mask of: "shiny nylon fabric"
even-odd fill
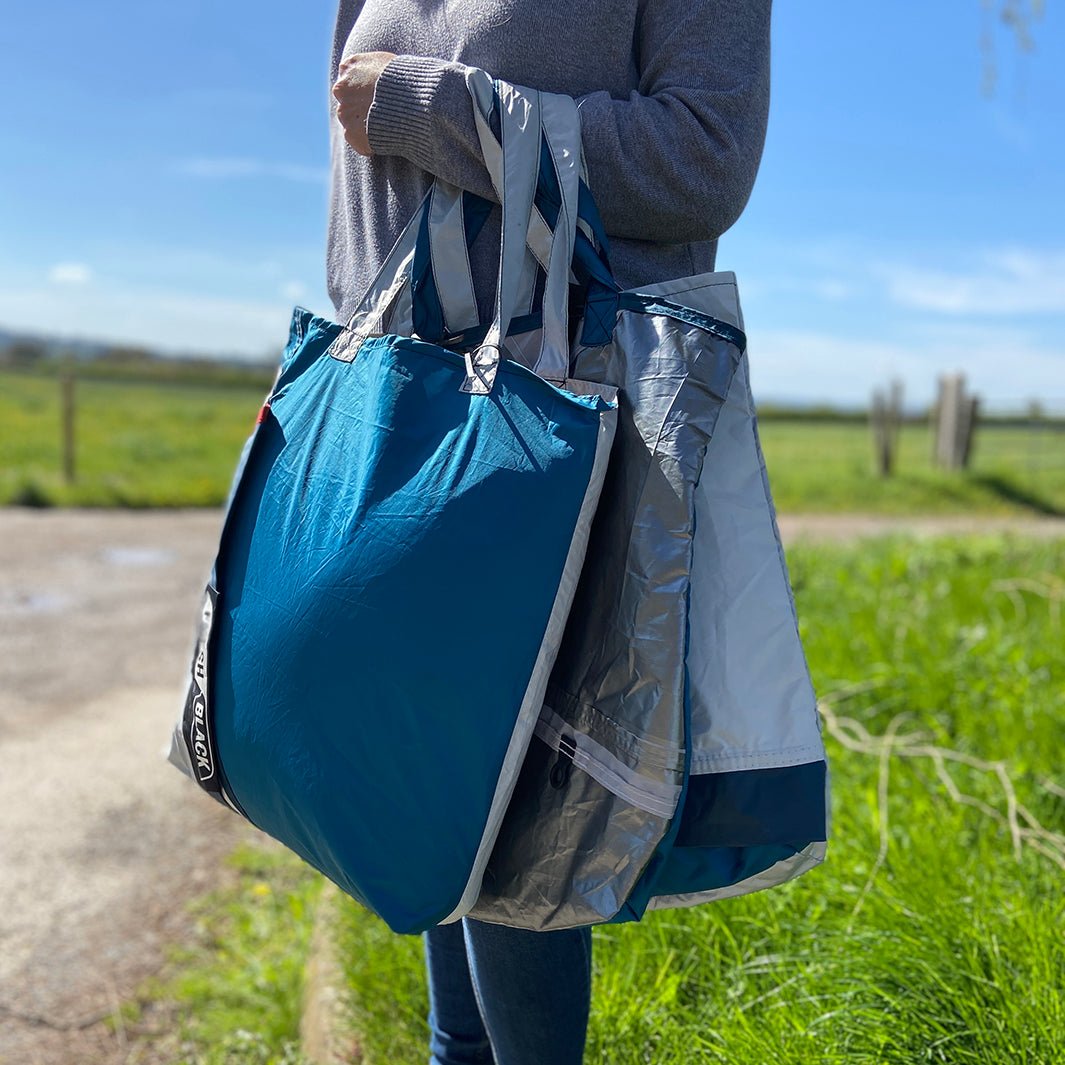
[[[516,92],[500,93],[504,149],[495,159],[504,215],[495,318],[481,359],[384,328],[386,321],[441,321],[431,241],[466,224],[451,208],[433,213],[431,196],[401,237],[361,307],[345,328],[296,307],[281,371],[238,468],[214,571],[184,717],[175,730],[170,759],[213,794],[277,838],[402,932],[416,932],[463,915],[476,899],[484,867],[541,708],[543,693],[573,597],[617,422],[613,387],[566,378],[555,383],[498,355],[516,305],[535,186],[542,166],[539,100]],[[569,350],[552,350],[558,336],[566,342],[568,273],[576,224],[576,205],[552,231],[539,357],[565,369]],[[562,138],[550,145],[561,197],[576,201],[575,149]]]
[[[646,909],[691,905],[779,884],[817,864],[825,855],[827,786],[819,720],[801,645],[753,412],[745,351],[704,329],[665,314],[621,309],[609,344],[575,350],[575,373],[619,385],[619,422],[612,460],[573,609],[545,698],[545,708],[491,858],[473,917],[539,930],[639,918]],[[778,839],[761,802],[759,824],[736,822],[735,846],[708,848],[675,847],[686,789],[694,774],[720,774],[724,794],[758,794],[778,785],[750,774],[778,766],[811,767],[786,782],[809,807],[795,840]],[[743,329],[733,274],[719,272],[640,290]]]
[[[618,389],[618,426],[600,507],[593,522],[586,506],[580,511],[591,527],[587,554],[557,659],[545,688],[529,750],[512,740],[495,792],[510,797],[501,826],[491,815],[480,844],[488,866],[475,862],[463,896],[478,919],[542,929],[639,918],[647,908],[685,906],[774,886],[822,861],[827,833],[827,777],[816,707],[798,635],[794,607],[758,439],[734,276],[722,273],[683,279],[620,296],[600,277],[597,291],[589,286],[585,317],[608,325],[609,339],[579,342],[571,351],[565,387],[578,396]],[[393,289],[387,279],[367,296],[367,330],[356,330],[338,357],[357,358],[386,318],[392,332],[415,328],[413,285]],[[447,256],[433,258],[426,287],[442,302],[433,328],[468,321],[468,312],[442,305],[469,303],[467,292],[440,273]],[[540,368],[546,334],[526,322],[527,333],[505,341],[509,359]],[[456,234],[469,229],[462,198],[446,189],[435,214]],[[418,262],[415,228],[397,243],[396,261]],[[600,244],[596,220],[581,207],[581,233]],[[485,79],[473,75],[474,106],[486,107]],[[434,768],[429,776],[444,796],[449,782]],[[541,244],[542,226],[528,226],[528,242]],[[475,583],[480,571],[472,562],[466,577]],[[523,91],[508,86],[507,99],[518,100]],[[445,920],[469,909],[464,900]],[[563,212],[574,209],[562,189]],[[795,817],[776,815],[785,804]]]
[[[581,582],[533,741],[484,877],[474,917],[518,926],[546,929],[606,921],[639,919],[646,908],[688,905],[779,884],[823,860],[827,831],[827,774],[815,702],[804,658],[757,432],[735,278],[729,273],[708,274],[618,294],[605,260],[606,242],[588,188],[579,189],[579,228],[586,239],[576,280],[585,287],[586,314],[570,366],[575,377],[619,386],[619,428]],[[510,357],[535,366],[539,341],[535,332],[508,340]],[[472,92],[483,130],[491,115],[484,93]]]
[[[478,858],[486,855],[531,733],[573,588],[611,437],[612,405],[597,394],[581,396],[556,388],[519,365],[503,365],[491,396],[466,395],[457,388],[466,373],[462,356],[416,340],[389,336],[368,340],[352,362],[331,358],[327,350],[342,328],[297,308],[288,356],[240,472],[215,565],[216,606],[210,664],[213,741],[227,794],[252,822],[291,848],[400,931],[417,932],[449,918],[479,881]],[[495,581],[505,572],[509,595],[497,595]],[[546,530],[538,519],[546,512],[554,516]]]

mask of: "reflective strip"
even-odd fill
[[[574,765],[586,772],[600,785],[632,805],[649,813],[668,819],[674,817],[682,786],[648,780],[611,754],[607,749],[585,734],[575,730],[566,720],[545,704],[536,728],[536,735],[553,749],[558,751],[563,737],[567,742],[567,753],[571,743],[575,748],[572,758]]]
[[[596,449],[587,490],[578,517],[544,636],[507,749],[482,837],[465,890],[452,913],[439,923],[444,924],[458,920],[472,908],[480,895],[483,876],[516,784],[543,702],[544,693],[556,658],[582,569],[592,524],[596,512],[616,429],[617,411],[616,407],[601,414]],[[612,388],[581,382],[586,394],[601,394],[612,403],[617,392]]]
[[[501,346],[517,309],[518,288],[526,255],[526,239],[537,179],[540,153],[541,95],[538,91],[526,95],[516,87],[504,82],[495,82],[485,71],[469,68],[466,79],[476,104],[480,104],[489,88],[498,102],[501,126],[501,182],[503,186],[501,232],[501,248],[496,288],[495,314],[481,350],[496,352],[497,364],[502,350]],[[489,368],[470,375],[460,390],[476,394],[489,393],[494,382],[495,369]],[[476,121],[483,154],[487,160],[497,142],[481,114]]]
[[[433,275],[443,314],[446,332],[459,332],[480,324],[466,243],[466,234],[463,213],[463,193],[459,188],[438,180],[433,187],[429,212],[430,252]]]
[[[544,94],[541,99],[541,124],[559,185],[560,208],[555,227],[543,299],[544,334],[541,355],[532,369],[545,378],[562,380],[568,376],[570,357],[569,326],[569,282],[577,225],[581,148],[581,128],[575,101],[571,97],[554,94]]]
[[[429,210],[431,191],[425,197],[381,266],[372,284],[347,324],[348,329],[357,332],[364,332],[366,328],[378,328],[394,300],[393,289],[397,282],[408,279],[423,215]]]

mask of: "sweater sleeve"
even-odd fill
[[[752,190],[765,138],[769,96],[770,0],[643,0],[633,41],[639,87],[623,100],[598,91],[577,98],[590,181],[608,234],[621,238],[673,243],[717,239],[739,216]],[[369,144],[376,154],[402,156],[428,172],[485,197],[495,199],[481,157],[462,65],[458,63],[407,55],[395,58],[382,73],[368,117]]]

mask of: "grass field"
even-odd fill
[[[76,390],[76,481],[64,485],[61,472],[59,387],[53,378],[8,373],[0,376],[0,503],[103,506],[214,506],[224,501],[230,476],[264,395],[257,389],[79,381]]]
[[[927,425],[907,425],[901,430],[897,473],[889,479],[871,475],[872,449],[870,432],[863,424],[774,419],[762,420],[760,432],[776,505],[783,512],[826,511],[837,512],[856,511],[897,514],[986,512],[1004,514],[1065,515],[1065,432],[1048,429],[1034,430],[989,424],[978,429],[970,470],[958,474],[936,470],[931,464],[932,436]]]
[[[587,1057],[588,1065],[686,1065],[690,1063],[1044,1065],[1065,1062],[1065,793],[1060,758],[1063,736],[1065,545],[989,540],[866,543],[861,549],[800,546],[789,553],[806,647],[824,711],[833,783],[833,828],[827,863],[792,884],[759,894],[682,911],[651,914],[639,924],[595,930],[593,1015]],[[408,1065],[424,1060],[426,1002],[420,941],[395,935],[350,903],[341,932],[366,1060],[373,1065]]]
[[[196,939],[172,950],[164,971],[144,985],[135,1002],[126,1003],[121,1016],[133,1049],[124,1062],[164,1061],[178,1065],[306,1065],[298,1043],[305,965],[313,921],[313,911],[323,878],[279,845],[242,847],[231,856],[218,889],[192,904],[196,925]]]
[[[64,483],[61,472],[59,386],[54,378],[3,371],[0,380],[0,504],[115,506],[216,506],[224,500],[234,464],[263,397],[263,390],[254,387],[79,380],[76,405],[77,475],[73,484]],[[898,475],[885,481],[870,474],[872,450],[867,429],[862,424],[773,419],[762,421],[763,446],[777,504],[782,511],[862,511],[892,513],[932,513],[1065,514],[1065,432],[986,426],[978,433],[972,470],[958,476],[932,470],[928,428],[908,426],[903,429]]]
[[[788,551],[804,639],[824,715],[832,779],[833,825],[827,862],[798,880],[770,891],[687,910],[651,913],[639,924],[595,929],[593,1006],[587,1065],[920,1065],[1060,1065],[1065,1062],[1065,780],[1061,764],[1065,683],[1065,541],[1037,543],[1001,538],[873,541],[854,547],[799,545]],[[146,989],[142,1002],[168,1002],[168,1014],[185,1019],[160,1037],[176,1053],[163,1059],[198,1065],[298,1065],[298,1005],[319,877],[290,854],[272,848],[238,853],[229,886],[197,905],[201,935],[176,957],[165,981]],[[349,901],[342,904],[337,935],[365,1065],[418,1065],[426,1059],[426,998],[420,937],[399,937]]]

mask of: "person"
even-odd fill
[[[627,288],[714,270],[718,238],[734,223],[747,203],[761,158],[768,113],[771,0],[405,0],[339,0],[331,60],[331,180],[326,279],[338,322],[349,320],[388,252],[436,177],[495,201],[481,154],[463,69],[472,65],[513,83],[577,98],[589,178],[611,245],[611,262],[616,279]],[[583,1059],[591,992],[590,928],[538,932],[465,919],[424,933],[429,983],[430,1065],[574,1065]],[[489,321],[498,255],[497,222],[491,222],[470,255],[483,320]]]

